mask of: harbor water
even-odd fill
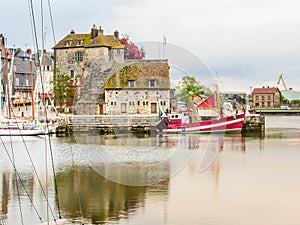
[[[60,217],[67,219],[69,224],[102,224],[139,225],[143,224],[164,225],[278,225],[286,224],[293,225],[299,224],[300,218],[299,210],[300,206],[300,116],[266,116],[266,132],[264,138],[254,137],[243,137],[239,134],[225,134],[150,136],[123,133],[116,131],[116,135],[87,136],[78,134],[73,137],[58,137],[52,136],[49,141],[48,136],[18,138],[1,137],[0,158],[0,224],[10,225],[21,224],[37,224]]]

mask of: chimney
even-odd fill
[[[99,29],[100,35],[103,35],[104,33],[104,31],[101,27],[100,25]]]
[[[71,29],[70,34],[75,34],[75,30],[73,29]]]
[[[114,32],[114,36],[119,40],[119,34],[118,30],[115,30]]]
[[[93,39],[98,36],[98,30],[94,24],[93,27],[91,29],[91,39]]]

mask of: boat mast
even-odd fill
[[[32,116],[31,120],[34,121],[35,116],[34,105],[34,92],[33,85],[34,85],[33,81],[32,66],[32,58],[31,49],[27,49],[27,52],[30,56],[30,76],[31,92],[31,102]]]
[[[8,53],[7,49],[5,54],[6,58],[6,95],[7,99],[6,101],[8,113],[8,119],[11,119],[11,112],[10,97],[10,82],[8,68]]]
[[[218,114],[221,115],[221,108],[220,97],[218,89],[218,85],[216,83],[215,85],[216,92],[217,106]]]
[[[0,49],[0,117],[2,113],[2,104],[3,106],[2,97],[2,52]]]

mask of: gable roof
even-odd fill
[[[280,92],[278,88],[254,88],[254,91],[253,89],[252,94],[273,94],[279,92]]]

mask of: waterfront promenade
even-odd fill
[[[253,111],[254,111],[259,114],[261,113],[263,114],[274,115],[278,115],[283,116],[283,115],[287,116],[292,115],[300,115],[300,108],[283,109],[277,108],[254,108],[250,110]]]

